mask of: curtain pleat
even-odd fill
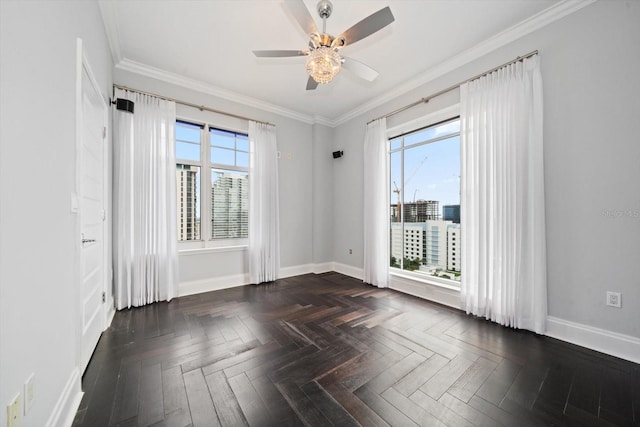
[[[278,167],[277,154],[276,131],[275,126],[249,121],[250,157],[249,188],[249,269],[250,283],[256,284],[277,280],[280,266],[279,214]]]
[[[178,279],[178,265],[176,219],[175,130],[175,103],[139,93],[118,90],[116,96],[134,101],[134,113],[116,110],[114,116],[116,133],[114,139],[114,273],[116,304],[118,309],[140,306],[158,301],[170,300],[177,295]]]
[[[389,230],[388,219],[389,215],[388,184],[389,179],[388,154],[386,131],[386,118],[381,118],[367,125],[364,144],[364,197],[363,204],[364,208],[363,217],[364,239],[364,282],[380,287],[388,287],[389,278],[388,274],[389,262]]]
[[[538,55],[503,68],[486,76],[461,86],[461,143],[463,176],[461,185],[462,265],[461,299],[465,312],[484,317],[504,325],[544,333],[546,326],[547,305],[546,288],[546,271],[542,121],[542,87]]]

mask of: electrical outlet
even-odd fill
[[[352,255],[352,249],[349,249],[349,254]]]
[[[18,393],[10,403],[7,407],[7,427],[19,427],[20,425],[22,409],[22,399],[20,394]]]
[[[35,396],[35,373],[32,373],[25,382],[24,387],[24,415],[26,416],[33,405],[33,403]]]
[[[617,308],[621,308],[621,294],[622,293],[616,292],[607,291],[606,296],[606,302],[607,306],[615,307]]]

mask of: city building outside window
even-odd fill
[[[176,121],[176,173],[178,209],[177,222],[178,240],[183,242],[192,241],[220,241],[224,239],[240,239],[248,237],[248,190],[249,142],[246,134],[213,128],[209,126],[181,121]]]
[[[458,286],[460,279],[459,246],[455,245],[460,233],[460,118],[456,118],[389,139],[390,164],[390,180],[389,184],[390,198],[390,267],[430,281]],[[414,239],[418,243],[409,245]]]

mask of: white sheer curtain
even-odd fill
[[[364,282],[380,287],[388,287],[389,249],[389,233],[388,218],[389,214],[388,161],[388,152],[386,132],[386,118],[381,118],[367,125],[364,144],[364,209],[363,216],[364,238]]]
[[[249,187],[249,267],[250,283],[255,284],[277,280],[280,264],[279,215],[278,164],[277,155],[276,130],[274,126],[250,121],[249,126],[250,154]]]
[[[170,300],[177,295],[178,277],[178,263],[176,221],[175,122],[176,118],[175,103],[139,93],[117,90],[116,97],[132,100],[134,104],[134,113],[116,110],[114,114],[115,125],[114,150],[114,273],[116,304],[118,309],[144,305],[155,301]]]
[[[485,317],[500,324],[541,333],[545,331],[547,314],[544,197],[543,177],[542,86],[538,56],[536,55],[461,86],[462,199],[461,204],[462,240],[462,272],[461,295],[463,306],[467,313]]]

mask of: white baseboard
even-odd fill
[[[213,291],[247,285],[250,281],[248,273],[209,278],[205,279],[181,282],[178,287],[178,296],[184,296]],[[279,278],[284,278],[313,273],[318,274],[331,271],[334,271],[334,263],[325,263],[321,264],[307,264],[295,266],[284,267],[279,270]]]
[[[363,281],[364,276],[364,272],[362,268],[352,266],[340,263],[333,262],[333,271],[355,278]]]
[[[284,278],[313,273],[314,271],[314,264],[304,264],[304,265],[284,267],[280,268],[279,274],[278,278]]]
[[[316,274],[320,274],[334,271],[334,263],[332,262],[325,262],[327,263],[314,264],[313,267],[313,273]]]
[[[184,282],[180,283],[178,287],[178,296],[184,296],[207,292],[241,286],[249,284],[249,274],[238,274],[236,275],[231,275]]]
[[[75,367],[72,371],[68,380],[50,416],[45,425],[47,427],[70,427],[73,423],[77,411],[80,405],[82,399],[83,393],[81,389],[81,377],[79,368]]]
[[[555,338],[610,355],[637,363],[640,363],[640,339],[638,338],[590,326],[569,321],[551,316],[547,316],[547,330],[546,335]]]

